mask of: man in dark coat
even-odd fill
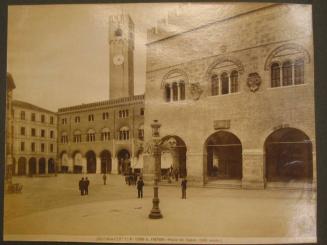
[[[138,197],[139,198],[143,198],[143,189],[144,183],[142,178],[141,176],[137,182]]]
[[[106,174],[103,174],[103,177],[104,185],[106,185],[106,181],[107,177]]]
[[[79,182],[79,189],[81,193],[81,195],[84,195],[84,178],[82,178]]]
[[[181,183],[182,193],[182,199],[186,199],[186,192],[187,184],[187,180],[184,178]]]
[[[86,176],[84,183],[84,187],[85,189],[84,193],[85,191],[85,195],[88,195],[88,189],[90,182]]]

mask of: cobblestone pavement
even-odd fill
[[[88,196],[80,196],[78,189],[78,181],[82,175],[65,174],[54,177],[14,177],[14,182],[21,182],[24,186],[22,194],[5,194],[4,223],[4,236],[12,234],[35,235],[61,235],[88,236],[115,235],[166,236],[251,237],[282,237],[298,239],[314,239],[316,231],[316,204],[315,193],[308,191],[264,190],[242,190],[190,187],[187,191],[187,200],[181,199],[181,192],[179,187],[173,186],[161,186],[159,190],[160,206],[164,218],[159,220],[149,220],[148,215],[152,206],[153,187],[145,186],[143,199],[138,199],[136,187],[126,185],[122,176],[108,175],[107,185],[103,185],[101,175],[96,174],[88,176],[91,183]]]

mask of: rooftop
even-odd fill
[[[116,106],[125,105],[133,103],[137,101],[144,101],[144,94],[142,95],[137,95],[115,99],[108,100],[90,103],[67,107],[57,109],[59,113],[69,112],[79,110],[96,108],[108,106]]]
[[[27,102],[17,100],[13,100],[12,103],[14,107],[19,107],[31,110],[43,112],[48,113],[55,114],[57,113],[40,107],[29,103]]]

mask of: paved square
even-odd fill
[[[78,189],[78,180],[83,176],[79,175],[66,174],[55,177],[38,177],[34,178],[22,177],[15,177],[13,182],[21,182],[24,186],[22,194],[5,194],[4,229],[5,238],[11,239],[15,235],[38,235],[43,238],[47,235],[100,236],[130,235],[135,236],[165,236],[202,237],[250,237],[275,238],[314,239],[316,231],[316,201],[314,193],[309,191],[243,190],[190,187],[187,191],[187,200],[181,199],[181,191],[179,186],[159,186],[160,207],[164,218],[156,221],[148,218],[152,205],[153,186],[144,186],[144,199],[138,199],[136,187],[125,185],[124,177],[115,175],[108,175],[107,185],[103,185],[101,175],[96,174],[88,176],[91,182],[88,196],[80,196]]]

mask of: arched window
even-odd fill
[[[297,84],[303,84],[304,82],[304,61],[303,59],[299,59],[295,61],[294,68],[294,83]]]
[[[290,61],[287,61],[283,63],[282,72],[283,70],[283,86],[287,86],[292,85],[292,65]]]
[[[172,89],[173,95],[172,94],[173,98],[173,101],[177,101],[178,99],[178,87],[176,82],[175,81],[172,85]]]
[[[103,130],[102,128],[101,135],[101,139],[102,141],[106,141],[110,140],[110,132],[108,128],[104,128]]]
[[[217,75],[215,74],[213,74],[211,78],[211,92],[213,96],[216,95],[218,95],[219,87],[219,79]]]
[[[187,99],[186,98],[186,88],[188,85],[188,77],[186,73],[182,70],[178,69],[173,69],[164,75],[163,80],[162,78],[161,88],[164,89],[163,96],[164,94],[163,99],[167,102],[174,102]]]
[[[128,140],[129,138],[129,128],[125,126],[121,128],[119,132],[119,139],[122,140]]]
[[[95,141],[95,130],[93,129],[89,129],[87,133],[87,136],[86,141],[92,142]]]
[[[68,136],[67,132],[62,132],[61,135],[61,143],[68,143]]]
[[[25,120],[25,111],[21,111],[20,118],[21,120]]]
[[[144,125],[141,125],[138,130],[138,137],[140,140],[144,140]]]
[[[180,100],[185,100],[185,84],[183,80],[181,80],[179,84],[180,94]]]
[[[280,68],[278,63],[273,63],[271,66],[271,87],[279,87],[280,85]]]
[[[221,76],[221,94],[228,94],[229,92],[229,80],[228,75],[225,71]]]
[[[81,142],[81,131],[77,130],[74,132],[74,134],[73,139],[75,143]]]
[[[238,91],[238,72],[234,70],[234,72],[233,70],[230,76],[231,82],[231,93],[239,92]]]

